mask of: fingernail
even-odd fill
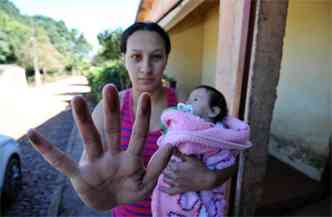
[[[104,88],[104,95],[106,98],[106,102],[109,106],[110,111],[112,112],[116,112],[118,109],[119,101],[117,92],[116,88],[112,85],[108,85],[108,86]]]
[[[143,100],[142,110],[143,114],[148,115],[150,115],[151,107],[151,100],[149,95],[147,94],[142,97],[144,97]]]
[[[29,139],[32,144],[41,154],[45,154],[51,147],[44,141],[42,141],[42,139],[34,129],[30,129],[27,133],[27,135]]]
[[[35,131],[31,129],[27,132],[27,134],[28,138],[33,145],[39,145],[41,143],[39,138]]]
[[[88,113],[86,105],[84,99],[81,97],[75,97],[72,101],[74,112],[75,110],[76,116],[77,117],[78,117],[80,121],[85,122],[87,121],[87,117]]]

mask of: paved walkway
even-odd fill
[[[54,196],[53,195],[55,190],[59,184],[59,179],[62,175],[48,164],[42,157],[31,145],[25,136],[18,140],[21,148],[22,154],[23,189],[19,193],[17,200],[14,205],[5,216],[39,217],[48,216],[48,210]],[[68,109],[55,116],[37,128],[41,133],[49,139],[52,143],[57,145],[60,149],[65,150],[67,146],[68,139],[73,126],[73,120],[71,110]]]
[[[68,101],[75,95],[88,92],[89,90],[85,77],[71,77],[59,81],[36,88],[16,88],[10,89],[10,86],[5,90],[0,91],[1,95],[0,132],[11,136],[17,139],[21,146],[23,157],[22,161],[23,183],[23,189],[20,191],[17,202],[9,209],[5,216],[49,216],[49,208],[52,203],[54,196],[54,192],[61,183],[60,181],[63,176],[49,165],[41,156],[38,152],[34,150],[24,135],[29,128],[35,127],[54,144],[56,144],[60,149],[65,150],[68,148],[68,143],[74,124],[71,109],[68,105]]]
[[[94,210],[89,208],[83,204],[74,190],[68,179],[67,178],[63,180],[62,185],[58,189],[59,194],[55,197],[53,199],[54,202],[58,201],[58,207],[55,207],[55,212],[48,214],[56,214],[59,216],[64,217],[69,216],[74,217],[85,216],[83,217],[96,216],[111,216],[110,212],[103,212]],[[70,138],[69,145],[67,151],[77,162],[81,155],[83,149],[82,142],[77,127],[74,127]]]

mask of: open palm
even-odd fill
[[[76,97],[72,100],[73,114],[83,140],[84,146],[83,154],[79,163],[76,162],[54,145],[50,144],[47,140],[34,130],[29,130],[28,135],[34,146],[50,164],[69,178],[74,188],[82,200],[88,206],[100,210],[108,210],[120,204],[127,203],[131,203],[142,199],[150,193],[155,185],[158,177],[164,167],[166,166],[171,150],[168,148],[161,149],[156,152],[150,161],[146,170],[143,165],[143,154],[145,139],[148,133],[151,107],[150,102],[150,96],[147,94],[142,94],[139,99],[134,126],[127,150],[121,151],[119,147],[120,139],[120,113],[118,93],[116,89],[113,85],[108,85],[103,89],[104,111],[104,124],[106,135],[106,142],[102,143],[101,138],[96,128],[88,111],[87,105],[82,97]]]

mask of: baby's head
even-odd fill
[[[228,115],[228,110],[225,98],[219,91],[212,87],[205,85],[200,85],[193,90],[190,95],[186,103],[192,105],[192,110],[193,114],[213,123],[222,122],[224,118]]]

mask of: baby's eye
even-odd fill
[[[193,101],[198,101],[198,98],[194,98]]]

